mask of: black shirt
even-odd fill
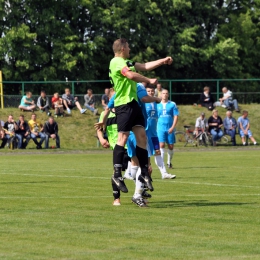
[[[209,131],[210,131],[215,128],[218,129],[219,129],[219,125],[221,125],[223,124],[223,122],[221,118],[221,117],[218,116],[216,120],[212,115],[208,120],[209,127]],[[215,125],[213,126],[209,125],[212,123],[216,123],[218,124],[216,127]]]

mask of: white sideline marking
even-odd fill
[[[0,199],[89,199],[96,198],[96,196],[64,196],[60,197],[50,196],[43,196],[35,197],[37,196],[32,197],[26,196],[28,197],[14,196],[0,196]],[[227,194],[209,194],[211,195],[206,194],[202,194],[194,195],[190,194],[182,195],[173,194],[169,194],[167,195],[154,195],[154,198],[181,197],[225,197],[227,196]],[[230,196],[260,196],[260,194],[228,194],[229,197]],[[100,198],[112,198],[112,196],[97,196]],[[131,198],[133,197],[129,195],[125,195],[122,197],[127,198]],[[153,199],[150,200],[153,201]]]
[[[260,187],[256,186],[244,185],[226,184],[222,184],[198,182],[188,182],[178,181],[178,179],[174,180],[158,180],[156,179],[155,183],[158,182],[168,183],[175,184],[179,183],[183,184],[200,185],[212,186],[227,187],[255,188],[260,188]],[[8,172],[4,173],[2,172],[0,175],[9,175],[24,176],[41,177],[45,177],[64,178],[68,178],[95,179],[109,180],[111,179],[107,177],[93,176],[77,176],[57,175],[53,175],[47,174],[49,175],[33,174],[26,174],[12,173]]]

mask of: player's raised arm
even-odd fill
[[[135,81],[136,82],[145,82],[151,84],[157,84],[157,79],[153,78],[153,79],[148,78],[136,72],[134,72],[130,70],[126,71],[128,72],[125,72],[124,76],[131,80]]]
[[[170,57],[165,57],[167,58],[160,59],[158,60],[145,63],[140,63],[136,62],[134,66],[137,71],[149,71],[154,69],[163,65],[171,65],[173,61],[174,60]]]

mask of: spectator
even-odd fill
[[[239,117],[237,122],[238,124],[239,133],[242,140],[243,145],[246,145],[245,136],[248,136],[254,144],[255,146],[257,143],[253,136],[252,137],[252,132],[250,130],[250,123],[248,117],[248,111],[246,111],[244,110],[241,117]]]
[[[3,145],[4,147],[7,142],[9,145],[13,145],[13,148],[16,147],[17,137],[16,138],[15,131],[19,128],[14,120],[12,115],[9,115],[8,118],[7,122],[5,122],[4,127],[5,134],[3,142],[5,143]]]
[[[88,89],[87,92],[87,93],[84,97],[85,102],[84,106],[88,109],[93,112],[94,115],[96,115],[98,111],[99,110],[94,108],[95,102],[95,95],[94,97],[92,89]]]
[[[221,105],[229,110],[234,106],[236,112],[240,112],[238,105],[238,104],[237,100],[232,98],[232,93],[231,91],[226,88],[228,87],[224,87],[222,90],[223,94],[223,97],[218,100],[221,102]]]
[[[226,117],[223,122],[224,126],[224,133],[230,136],[231,137],[231,141],[233,146],[236,146],[236,137],[235,139],[237,124],[236,119],[232,117],[232,113],[231,111],[227,111],[226,113]]]
[[[223,127],[223,122],[220,116],[218,116],[218,110],[214,109],[212,112],[212,116],[208,119],[209,131],[212,136],[213,142],[213,146],[215,146],[217,145],[216,142],[217,141],[223,136],[223,131],[221,129],[222,125]]]
[[[18,129],[16,130],[16,134],[18,142],[18,149],[26,149],[27,146],[29,142],[31,137],[30,134],[30,129],[27,121],[24,120],[24,115],[20,115],[19,119],[16,124],[17,124]],[[25,139],[25,142],[23,142],[23,139]]]
[[[57,122],[55,122],[53,117],[49,117],[49,119],[44,125],[44,132],[46,136],[45,147],[47,150],[49,147],[49,139],[52,138],[54,140],[56,140],[56,148],[60,148],[60,139],[58,133],[58,126]]]
[[[32,138],[35,144],[37,149],[42,149],[42,144],[45,139],[45,134],[43,132],[43,125],[41,121],[37,119],[36,118],[36,114],[32,114],[31,118],[32,119],[28,122],[31,134],[31,140]],[[37,138],[40,138],[40,142],[37,141]]]
[[[105,89],[105,94],[103,94],[101,100],[103,108],[104,109],[106,109],[107,105],[109,101],[109,97],[110,89],[108,88]]]
[[[55,110],[55,115],[56,117],[60,115],[62,117],[64,116],[63,103],[63,102],[62,98],[60,98],[58,93],[54,93],[53,97],[52,98],[52,106]]]
[[[82,108],[78,100],[78,97],[73,98],[75,97],[72,94],[71,96],[70,89],[68,88],[65,89],[65,94],[62,95],[63,103],[64,107],[67,109],[68,114],[71,114],[71,109],[74,109],[72,108],[77,107],[82,115],[83,114],[86,112],[86,109],[82,109]]]
[[[40,94],[40,96],[37,101],[37,105],[40,110],[40,112],[47,112],[45,113],[49,116],[51,116],[51,112],[49,112],[50,106],[49,98],[46,95],[46,93],[43,89]]]
[[[33,99],[32,98],[32,93],[30,92],[26,92],[26,95],[22,97],[21,102],[19,106],[19,107],[21,110],[22,111],[29,111],[33,112],[35,110],[36,106]]]
[[[156,85],[155,94],[154,96],[160,98],[161,98],[161,93],[163,89],[161,84],[159,83]]]
[[[195,132],[196,136],[197,136],[203,132],[206,132],[208,129],[208,121],[205,117],[205,113],[203,111],[200,116],[196,119],[195,128]]]
[[[211,93],[210,92],[210,88],[207,86],[204,87],[204,91],[200,96],[200,104],[205,107],[209,109],[207,110],[213,110],[214,106],[213,107],[214,101],[214,99]]]

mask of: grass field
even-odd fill
[[[139,208],[130,202],[135,187],[132,181],[126,181],[130,192],[122,195],[120,208],[112,206],[110,179],[112,169],[110,152],[87,152],[83,154],[68,154],[63,151],[53,154],[44,153],[35,155],[27,154],[0,154],[1,171],[0,194],[0,259],[145,259],[260,259],[260,207],[259,149],[251,147],[251,150],[234,151],[184,152],[176,152],[174,158],[174,170],[170,171],[178,176],[175,180],[161,180],[159,172],[154,166],[153,178],[155,190],[149,204],[149,208]]]

